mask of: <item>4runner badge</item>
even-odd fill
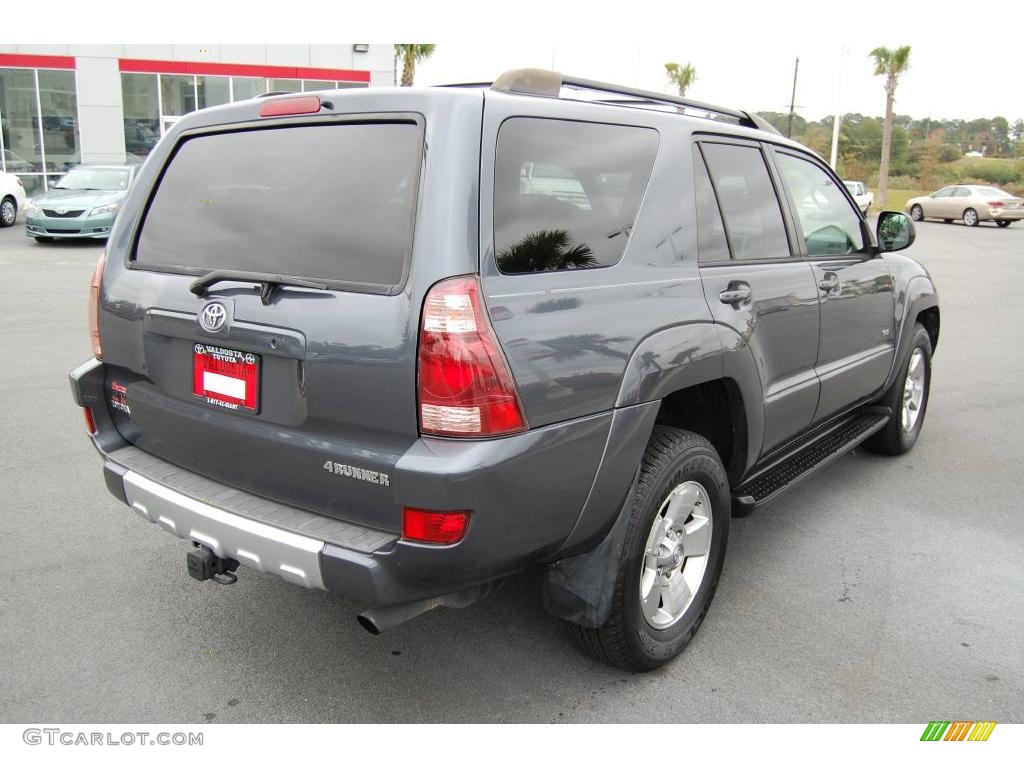
[[[323,466],[323,469],[336,475],[340,475],[367,482],[387,487],[390,487],[390,479],[388,474],[331,461],[326,461]]]

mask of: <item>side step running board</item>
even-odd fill
[[[891,415],[891,409],[884,407],[871,407],[859,411],[835,425],[806,445],[798,448],[782,457],[758,473],[733,492],[733,513],[739,516],[745,515],[771,500],[786,490],[844,455],[885,426]]]

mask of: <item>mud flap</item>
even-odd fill
[[[542,605],[550,614],[587,628],[598,628],[606,623],[609,616],[614,588],[629,521],[629,506],[632,502],[640,471],[638,467],[615,522],[603,540],[591,551],[555,562],[546,569],[542,589]]]

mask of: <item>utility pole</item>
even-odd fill
[[[787,138],[791,138],[795,106],[795,97],[799,63],[799,59],[797,56],[795,63],[793,81],[791,100],[787,130]]]
[[[841,116],[841,99],[842,83],[844,64],[846,49],[842,48],[840,54],[839,77],[839,81],[837,85],[837,101],[833,127],[830,157],[830,166],[836,172],[837,164],[838,146]]]

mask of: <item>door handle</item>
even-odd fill
[[[818,287],[824,292],[830,294],[836,292],[839,287],[839,281],[837,275],[826,275],[826,276],[818,282]]]
[[[719,298],[722,303],[727,304],[736,305],[750,300],[752,293],[749,285],[742,283],[734,283],[720,293]]]

